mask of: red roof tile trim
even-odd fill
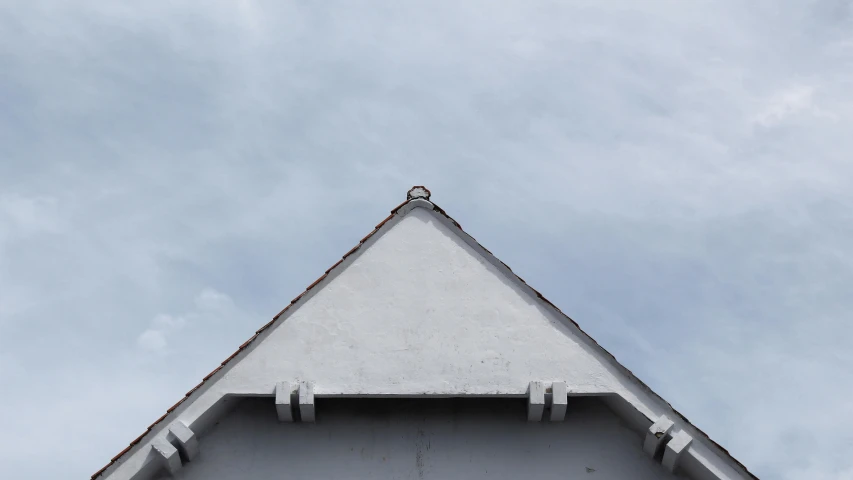
[[[216,368],[206,376],[180,400],[166,411],[166,413],[149,426],[144,433],[131,442],[126,448],[113,457],[109,463],[92,475],[91,480],[95,479],[101,475],[120,458],[127,453],[137,444],[173,411],[185,401],[228,363],[249,346],[257,337],[274,323],[303,296],[327,277],[329,273],[354,253],[382,227],[395,216],[400,209],[414,199],[410,198],[390,211],[390,215],[381,222],[353,248],[295,298],[269,322],[263,326],[249,339],[245,342]],[[583,331],[577,323],[547,299],[539,292],[531,287],[507,265],[495,257],[492,253],[464,231],[460,225],[442,209],[433,203],[433,210],[441,215],[471,238],[477,245],[503,265],[517,279],[533,291],[536,296],[573,324],[576,328],[602,351],[606,354],[635,381],[639,383],[647,392],[666,404],[671,410],[730,458],[755,480],[760,480],[719,444],[711,439],[707,434],[697,427],[625,367],[611,354],[590,336]]]

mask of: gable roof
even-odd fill
[[[617,361],[613,356],[582,330],[576,322],[566,315],[537,291],[512,272],[508,266],[496,258],[484,247],[462,230],[461,226],[442,209],[430,201],[430,191],[424,187],[416,186],[408,192],[406,201],[391,210],[390,215],[383,220],[354,247],[295,298],[269,322],[256,331],[254,335],[240,346],[237,350],[206,376],[180,400],[170,408],[127,447],[114,457],[108,464],[93,475],[92,479],[98,478],[123,461],[133,450],[152,438],[169,422],[179,408],[194,401],[205,387],[221,376],[223,371],[235,364],[235,360],[252,348],[291,313],[302,305],[306,299],[319,289],[326,279],[334,276],[348,265],[342,265],[368,243],[393,220],[406,215],[414,208],[420,207],[445,220],[455,231],[454,233],[476,247],[487,260],[528,289],[531,294],[573,327],[583,339],[623,374],[638,385],[649,395],[661,402],[678,418],[698,433],[703,442],[711,445],[751,478],[757,478],[724,449],[691,423]]]

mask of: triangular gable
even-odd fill
[[[612,399],[613,407],[646,433],[646,448],[656,449],[665,441],[684,469],[701,478],[755,478],[745,468],[630,373],[572,321],[460,228],[445,212],[429,200],[429,190],[417,186],[408,193],[408,199],[278,315],[260,330],[127,448],[91,478],[128,479],[154,465],[175,436],[172,425],[185,432],[203,432],[235,396],[274,396],[284,381],[294,384],[310,382],[315,396],[531,396],[532,383],[550,388],[565,385],[568,395],[601,395]]]

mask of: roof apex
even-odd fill
[[[407,200],[420,199],[429,200],[431,195],[431,191],[424,186],[413,186],[407,193]]]

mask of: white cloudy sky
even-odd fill
[[[764,479],[853,479],[853,159],[853,7],[849,0],[529,1],[182,1],[0,0],[0,426],[0,476],[19,479],[84,478],[97,470],[375,225],[414,183],[430,186],[434,199],[487,247],[569,314],[649,385]]]

